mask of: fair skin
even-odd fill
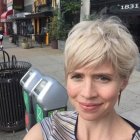
[[[131,140],[134,129],[119,116],[115,113],[114,106],[118,99],[118,96],[120,92],[120,90],[123,90],[126,86],[128,82],[128,80],[120,78],[120,77],[114,70],[112,66],[108,63],[105,63],[97,67],[87,67],[85,66],[81,68],[77,69],[71,73],[68,74],[67,79],[67,88],[70,99],[76,110],[79,114],[78,116],[77,135],[77,139],[80,140]],[[25,140],[43,140],[41,129],[39,124],[37,124],[30,130],[24,139]]]
[[[33,126],[31,130],[30,128],[30,130],[27,134],[27,136],[26,134],[23,140],[43,140],[43,136],[41,130],[40,124],[37,124]]]
[[[108,62],[104,64],[97,67],[83,67],[76,70],[71,73],[68,74],[67,81],[67,88],[70,99],[75,108],[79,114],[78,118],[77,135],[78,140],[113,140],[131,140],[132,136],[134,132],[133,128],[130,126],[122,119],[117,115],[114,109],[114,106],[117,101],[120,90],[123,90],[126,86],[128,82],[129,81],[125,79],[121,79],[119,75],[115,72],[113,68]]]

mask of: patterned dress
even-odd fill
[[[44,140],[76,140],[76,134],[77,118],[77,112],[73,111],[67,111],[65,112],[54,112],[51,117],[47,117],[41,121],[41,125],[44,138]],[[131,122],[125,119],[135,130],[135,133],[133,135],[131,140],[140,140],[140,127],[137,126]]]

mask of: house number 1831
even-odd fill
[[[137,3],[135,4],[129,4],[121,5],[121,9],[124,10],[131,9],[135,9],[139,8],[139,4]]]

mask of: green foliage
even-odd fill
[[[51,18],[51,21],[49,25],[49,35],[51,40],[57,40],[58,38],[58,21],[57,16],[55,16]]]
[[[60,9],[58,15],[59,19],[58,17],[59,21],[59,31],[58,35],[60,40],[65,40],[67,37],[68,33],[72,27],[72,26],[76,24],[78,22],[74,22],[76,21],[72,19],[71,23],[66,22],[65,20],[65,16],[67,16],[64,14],[70,13],[71,16],[72,14],[75,18],[75,13],[80,12],[81,1],[79,0],[61,0],[60,3],[61,6],[60,7],[61,11]]]
[[[67,37],[68,33],[70,29],[70,25],[69,24],[65,24],[65,22],[63,18],[61,17],[59,17],[58,24],[59,22],[58,27],[58,39],[61,40],[65,40]]]
[[[61,6],[62,4],[61,8],[62,12],[65,12],[70,11],[74,12],[80,9],[81,3],[81,1],[79,0],[80,1],[74,0],[67,1],[65,0],[61,0]]]
[[[73,25],[71,25],[65,21],[64,16],[65,13],[70,12],[72,14],[78,12],[76,11],[80,11],[80,1],[74,0],[70,1],[72,0],[62,0],[60,1],[61,5],[61,7],[59,10],[58,7],[55,8],[53,12],[53,16],[49,25],[49,35],[51,40],[57,40],[57,39],[61,40],[65,40],[67,37],[68,33],[72,26]],[[76,24],[73,20],[72,23]]]

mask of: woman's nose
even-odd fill
[[[86,98],[92,98],[97,96],[96,86],[94,82],[91,80],[85,80],[84,84],[82,88],[81,95]]]

